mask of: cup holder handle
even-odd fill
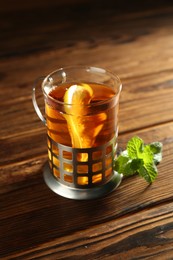
[[[46,120],[41,111],[37,103],[36,96],[36,91],[39,84],[40,86],[40,81],[44,81],[42,80],[46,77],[41,77],[37,79],[34,84],[32,91],[32,100],[34,108],[37,114],[40,119],[44,124],[44,125],[48,125],[46,123]]]

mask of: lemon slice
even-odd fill
[[[81,104],[89,104],[93,95],[93,91],[91,87],[87,84],[82,83],[81,85],[72,85],[65,93],[64,98],[64,102],[68,104],[78,105]]]
[[[65,110],[66,114],[64,115],[66,119],[72,143],[72,147],[77,148],[90,148],[94,145],[96,137],[99,133],[103,127],[105,121],[107,117],[106,113],[100,113],[91,115],[87,115],[87,110],[90,103],[93,97],[93,91],[91,87],[87,84],[82,83],[79,85],[72,85],[65,93],[64,98],[65,106]],[[87,159],[86,154],[82,152],[80,161],[86,161]]]

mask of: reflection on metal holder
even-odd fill
[[[46,165],[44,169],[44,179],[49,188],[58,194],[64,197],[72,199],[83,200],[98,198],[104,196],[108,193],[114,190],[121,183],[122,175],[119,174],[113,171],[113,160],[115,156],[116,148],[116,137],[111,140],[107,143],[103,145],[98,147],[88,148],[73,148],[57,143],[48,136],[48,148],[49,164]]]

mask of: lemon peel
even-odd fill
[[[80,84],[82,85],[74,85],[70,86],[70,87],[65,93],[64,98],[64,102],[68,104],[75,104],[73,105],[82,104],[89,104],[91,99],[93,95],[93,91],[91,87],[87,84],[83,83]]]
[[[91,87],[87,84],[82,83],[79,85],[74,85],[70,86],[68,90],[66,90],[64,97],[65,106],[65,110],[66,114],[64,116],[66,119],[72,143],[72,147],[77,148],[90,148],[94,145],[96,137],[99,133],[103,127],[105,121],[107,117],[106,113],[102,113],[90,115],[87,115],[87,105],[89,105],[93,97],[93,91]],[[82,153],[81,156],[80,161],[85,161],[87,160],[86,156],[87,154]]]

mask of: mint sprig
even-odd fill
[[[150,144],[145,145],[142,139],[137,136],[135,136],[129,140],[127,144],[127,149],[122,152],[117,158],[114,162],[114,167],[113,165],[114,170],[118,172],[119,174],[123,174],[125,176],[130,176],[136,174],[137,174],[144,178],[148,183],[152,183],[158,175],[158,171],[156,166],[162,159],[162,143],[158,142],[154,142]]]

